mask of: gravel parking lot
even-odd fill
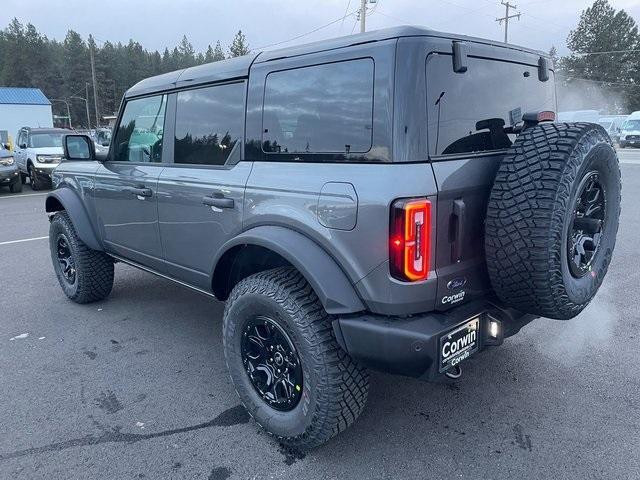
[[[268,478],[324,479],[329,478],[602,478],[631,479],[640,477],[640,404],[639,335],[640,272],[637,249],[640,232],[640,150],[620,152],[623,177],[623,208],[617,248],[608,277],[594,302],[576,319],[566,322],[539,319],[497,349],[487,350],[465,364],[465,374],[459,383],[428,384],[404,378],[373,373],[368,405],[358,423],[335,439],[305,456],[285,450],[255,427],[239,404],[224,365],[220,333],[222,304],[165,280],[120,264],[116,266],[115,289],[107,301],[81,307],[65,299],[52,270],[47,240],[48,222],[43,210],[44,193],[34,193],[27,186],[21,195],[0,190],[0,262],[2,273],[0,307],[0,478],[26,479],[147,478],[203,479]]]

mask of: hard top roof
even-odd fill
[[[410,26],[399,26],[331,39],[269,51],[253,53],[243,56],[197,66],[160,75],[142,80],[133,86],[126,92],[125,97],[137,96],[164,90],[223,80],[229,80],[248,76],[250,68],[254,61],[259,64],[277,59],[302,55],[341,48],[359,44],[368,43],[403,37],[422,36],[434,37],[473,42],[520,51],[542,56],[548,56],[543,52],[485,39],[440,32],[422,27]]]

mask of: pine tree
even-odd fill
[[[15,18],[0,33],[0,85],[12,86],[39,87],[49,99],[65,99],[70,103],[73,127],[87,127],[87,118],[84,100],[86,93],[85,84],[92,82],[88,44],[94,40],[89,37],[86,42],[77,32],[69,31],[63,42],[45,37],[31,24],[23,25]],[[132,39],[126,44],[106,41],[100,46],[94,43],[97,89],[100,112],[115,113],[119,107],[123,93],[135,83],[146,77],[180,69],[200,63],[224,60],[225,55],[220,42],[208,47],[205,53],[197,53],[185,35],[176,47],[164,49],[163,53],[145,50],[141,44]],[[232,55],[246,54],[249,50],[245,37],[239,30],[230,49]],[[53,108],[56,114],[66,115],[66,107],[63,102],[54,102]],[[89,87],[89,101],[91,126],[96,122],[93,116],[93,89]]]
[[[209,44],[204,56],[204,59],[206,63],[210,63],[213,62],[213,49],[210,44]]]
[[[250,52],[245,36],[240,29],[234,37],[229,52],[229,57],[237,57],[242,56],[247,54]]]
[[[549,51],[549,55],[554,65],[557,65],[559,60],[559,56],[556,48],[553,44]]]
[[[85,84],[90,81],[90,70],[89,53],[86,45],[79,34],[73,30],[69,30],[62,45],[64,50],[63,57],[63,84],[66,97],[78,97],[70,99],[71,113],[74,122],[74,126],[82,126],[86,128],[89,124],[93,125],[93,121],[87,119],[86,107],[84,99],[90,103],[90,99],[86,99],[86,91]]]
[[[194,56],[195,52],[193,46],[184,35],[178,47],[179,63],[180,68],[187,68],[195,64],[195,58]]]
[[[216,44],[213,54],[213,61],[217,61],[224,60],[225,56],[223,50],[221,46],[220,41],[217,41]]]
[[[582,12],[578,25],[568,36],[567,45],[571,52],[569,56],[561,59],[559,67],[560,90],[569,88],[580,89],[585,105],[599,103],[596,107],[613,111],[640,108],[640,92],[636,85],[640,80],[640,71],[637,52],[631,51],[640,47],[640,38],[636,21],[623,10],[616,11],[607,0],[595,0],[592,6]],[[632,88],[625,88],[622,84],[631,84]],[[598,52],[617,52],[600,54]]]

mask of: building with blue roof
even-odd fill
[[[13,142],[19,129],[26,126],[31,127],[53,127],[52,107],[51,103],[40,89],[36,88],[10,87],[0,87],[0,142],[9,142],[13,147]]]

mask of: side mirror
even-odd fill
[[[94,143],[88,135],[74,134],[64,136],[63,144],[64,156],[66,160],[96,160]]]
[[[100,144],[104,147],[108,147],[110,144],[110,142],[106,141],[104,141]]]
[[[26,149],[27,147],[28,146],[24,143],[23,143],[19,145],[19,148],[22,149]]]
[[[10,148],[8,144],[6,143],[2,143],[1,146],[1,148],[6,150],[10,150]]]

